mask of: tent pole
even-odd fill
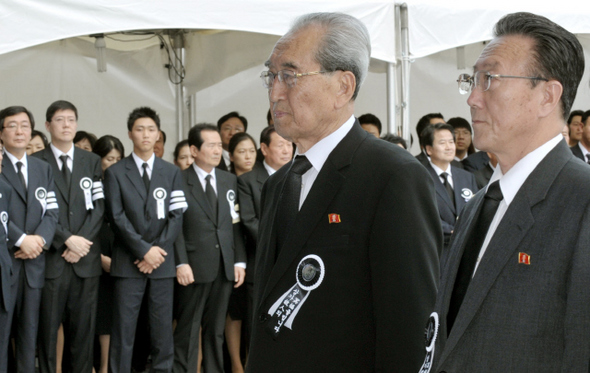
[[[184,87],[183,87],[182,78],[179,83],[175,85],[176,100],[175,104],[176,114],[177,136],[177,142],[180,142],[184,137],[183,113],[184,111]],[[174,64],[177,71],[182,71],[184,64],[184,39],[181,29],[173,35],[174,48],[177,58],[174,59]]]
[[[410,62],[409,41],[408,18],[408,9],[406,3],[400,5],[400,27],[402,60],[401,64],[402,86],[402,101],[401,105],[402,115],[402,132],[401,136],[409,143],[410,141],[410,129],[409,125],[410,121],[410,115],[409,111],[410,105]]]
[[[396,89],[396,75],[395,64],[391,62],[387,64],[387,114],[388,122],[387,133],[392,134],[397,134],[396,127]]]

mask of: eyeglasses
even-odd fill
[[[548,81],[548,79],[541,77],[535,77],[515,76],[509,75],[491,74],[486,71],[477,71],[471,76],[468,74],[461,74],[457,81],[460,94],[465,94],[470,93],[475,86],[483,91],[487,91],[490,87],[492,79],[497,78],[514,78],[534,80],[539,80]]]
[[[4,126],[5,131],[6,130],[11,131],[16,131],[18,127],[20,130],[24,132],[31,131],[32,126],[28,123],[23,123],[19,124],[15,123],[9,123]]]
[[[268,71],[263,71],[260,76],[263,81],[263,86],[268,89],[272,89],[275,78],[277,76],[280,83],[286,83],[287,87],[291,88],[296,85],[297,78],[305,76],[321,74],[330,73],[330,71],[319,71],[303,73],[295,73],[289,70],[282,70],[275,73]]]
[[[60,117],[56,117],[58,118],[53,118],[52,121],[61,126],[63,126],[67,121],[67,123],[72,125],[77,123],[77,119],[72,117],[70,118]]]

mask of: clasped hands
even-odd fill
[[[152,246],[148,252],[144,256],[142,260],[137,259],[134,263],[142,273],[146,274],[150,274],[162,264],[165,260],[165,256],[167,256],[167,252],[158,246]]]

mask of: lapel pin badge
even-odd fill
[[[518,259],[519,264],[531,265],[530,264],[530,255],[527,254],[522,252],[519,252]]]
[[[329,224],[336,223],[341,223],[341,221],[340,214],[339,214],[331,213],[333,214],[329,214]]]

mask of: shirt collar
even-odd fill
[[[496,167],[492,176],[489,181],[488,186],[496,180],[500,180],[500,186],[504,200],[508,206],[515,197],[517,193],[526,180],[538,165],[547,155],[564,137],[560,134],[558,135],[528,154],[520,160],[505,174],[502,173],[501,167]]]
[[[155,153],[152,153],[151,157],[146,161],[145,161],[138,156],[133,152],[132,151],[132,155],[134,162],[135,160],[136,165],[140,171],[140,174],[144,173],[143,172],[143,164],[144,162],[148,164],[148,168],[153,171],[153,167],[155,159]],[[148,175],[150,175],[149,172]]]
[[[450,176],[452,176],[451,167],[450,162],[447,168],[447,170],[443,170],[436,165],[430,160],[430,164],[431,166],[439,177],[440,177],[443,172],[445,172]]]
[[[212,182],[216,179],[215,173],[216,169],[214,167],[210,173],[208,173],[197,165],[198,164],[194,163],[192,165],[200,181],[203,182],[208,174],[209,175],[213,176],[212,177],[211,183]]]
[[[582,143],[582,141],[579,141],[578,144],[579,148],[581,149],[582,153],[584,156],[585,158],[586,156],[586,154],[590,153],[584,146]]]
[[[10,153],[5,149],[4,148],[4,153],[9,159],[11,161],[15,168],[16,170],[16,163],[20,161],[26,169],[28,166],[27,156],[26,151],[23,156],[20,160],[16,158],[17,157]]]
[[[267,164],[266,160],[264,160],[263,163],[264,166],[269,175],[269,176],[275,173],[277,171],[272,168],[272,167]]]
[[[304,154],[315,169],[319,172],[330,154],[338,144],[346,135],[351,129],[355,122],[355,118],[353,114],[350,118],[335,131],[318,142],[314,145]],[[300,155],[297,149],[295,156]]]
[[[50,146],[56,160],[60,160],[60,156],[64,154],[68,155],[68,156],[73,162],[74,154],[74,146],[72,142],[70,149],[66,152],[65,153],[60,150],[56,147],[55,147],[53,143],[51,143]]]

